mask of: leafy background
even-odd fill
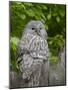
[[[65,41],[65,37],[66,39],[65,34],[66,32],[65,31],[66,27],[65,29],[65,21],[66,23],[65,19],[66,19],[65,15],[66,11],[65,13],[66,6],[64,5],[51,4],[35,3],[29,3],[13,1],[12,3],[12,0],[9,4],[9,8],[10,20],[10,69],[12,70],[16,70],[17,72],[16,56],[16,46],[18,42],[22,35],[24,28],[28,21],[29,22],[31,20],[39,20],[43,22],[46,30],[48,34],[48,44],[50,53],[49,54],[49,59],[48,59],[50,62],[50,64],[57,64],[59,59],[58,60],[59,52],[61,49],[62,51]]]

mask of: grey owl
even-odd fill
[[[48,61],[48,49],[47,38],[47,34],[45,29],[44,26],[41,21],[37,21],[33,20],[34,21],[31,21],[25,26],[24,31],[22,35],[22,37],[20,41],[17,46],[17,61],[20,71],[22,75],[22,79],[24,80],[28,80],[28,87],[35,86],[39,86],[40,81],[39,81],[40,79],[43,62],[44,63]]]

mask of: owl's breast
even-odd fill
[[[33,39],[31,43],[30,42],[29,50],[32,52],[30,53],[32,57],[36,58],[40,57],[38,58],[43,58],[43,57],[47,52],[47,45],[46,47],[47,43],[46,44],[45,40],[43,40],[40,36],[37,36],[33,37]]]
[[[42,38],[38,36],[33,36],[29,43],[30,43],[29,49],[31,50],[35,50],[34,51],[42,49],[43,46],[44,48],[44,42]]]

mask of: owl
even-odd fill
[[[48,62],[48,50],[47,37],[47,33],[43,24],[41,21],[31,20],[33,21],[28,22],[24,29],[24,31],[22,35],[22,37],[17,46],[17,63],[21,73],[22,78],[24,81],[28,81],[27,87],[39,86],[40,82],[41,73],[43,64],[47,62]]]

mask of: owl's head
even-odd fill
[[[41,21],[31,20],[33,21],[28,22],[25,28],[24,33],[36,34],[37,35],[41,36],[41,37],[46,39],[47,37],[47,33],[43,24]]]

